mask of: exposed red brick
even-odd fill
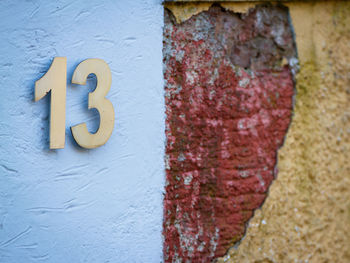
[[[236,14],[214,6],[208,11],[195,16],[180,25],[176,23],[170,12],[165,11],[164,47],[164,75],[165,79],[166,123],[166,192],[164,202],[164,262],[209,262],[216,257],[225,255],[226,251],[243,237],[246,229],[246,224],[252,216],[255,209],[261,206],[267,195],[268,188],[276,175],[277,150],[282,144],[291,119],[294,89],[292,70],[289,65],[282,65],[282,58],[290,61],[296,56],[291,29],[288,18],[288,10],[282,7],[258,6],[245,15]]]

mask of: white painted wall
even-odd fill
[[[162,66],[162,38],[163,8],[160,0],[58,1],[20,1],[6,0],[0,2],[0,160],[0,262],[8,263],[49,262],[65,263],[90,262],[160,262],[162,258],[162,205],[164,178],[164,112]],[[94,79],[89,81],[89,87],[69,85],[74,68],[86,58],[102,58],[108,63],[112,71],[112,87],[108,97],[115,107],[116,117],[114,132],[105,146],[92,150],[85,150],[76,145],[69,130],[70,126],[86,121],[91,131],[95,129],[99,118],[97,112],[87,111],[87,94],[94,89]],[[66,144],[63,150],[49,150],[49,96],[34,103],[34,84],[48,69],[54,56],[66,56],[68,65]]]

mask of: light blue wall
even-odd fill
[[[9,1],[0,1],[0,159],[0,262],[8,263],[53,262],[61,263],[94,262],[160,262],[162,258],[162,205],[164,178],[164,112],[162,66],[162,40],[163,8],[160,0],[60,1]],[[69,85],[74,68],[86,58],[102,58],[109,64],[112,72],[112,89],[107,97],[114,104],[116,120],[113,134],[105,146],[92,150],[85,150],[76,145],[69,130],[70,126],[86,121],[91,131],[95,129],[99,118],[96,112],[87,110],[87,94],[94,89],[94,79],[89,80],[89,87]],[[67,56],[67,93],[66,142],[65,149],[49,151],[49,96],[34,103],[34,83],[45,74],[55,56]]]

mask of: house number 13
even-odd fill
[[[91,149],[105,144],[111,135],[114,125],[114,109],[112,103],[105,98],[111,87],[111,72],[107,63],[100,59],[87,59],[79,64],[74,71],[72,79],[73,84],[85,85],[88,74],[95,74],[97,81],[97,85],[94,91],[88,94],[88,109],[96,108],[100,116],[100,122],[99,127],[96,133],[92,134],[87,129],[86,123],[82,123],[71,127],[71,131],[76,142],[82,147]],[[42,99],[51,90],[50,128],[50,149],[55,149],[64,148],[65,142],[65,119],[66,89],[67,61],[65,57],[55,57],[47,73],[35,83],[35,101]]]

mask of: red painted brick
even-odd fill
[[[177,24],[169,11],[165,11],[164,48],[164,65],[166,113],[166,166],[166,192],[164,202],[164,254],[165,262],[209,262],[216,257],[224,255],[226,251],[243,237],[248,220],[253,216],[254,210],[261,206],[267,195],[268,188],[276,175],[277,150],[282,144],[291,119],[294,88],[292,69],[287,65],[281,65],[282,59],[292,60],[296,55],[291,29],[288,18],[288,10],[282,7],[258,6],[246,15],[235,14],[216,7],[193,17],[182,24]]]

